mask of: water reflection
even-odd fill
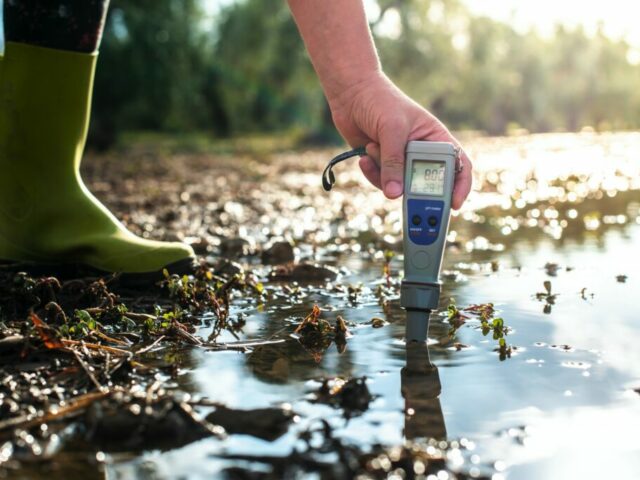
[[[414,342],[406,343],[406,364],[401,373],[401,387],[402,395],[405,401],[405,412],[404,435],[406,439],[411,440],[422,438],[446,439],[447,435],[443,412],[440,402],[441,385],[437,367],[430,362],[427,342]]]

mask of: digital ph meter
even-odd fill
[[[418,141],[410,141],[406,148],[403,205],[403,228],[404,276],[401,286],[401,306],[407,310],[406,340],[424,342],[427,337],[430,311],[438,307],[441,285],[439,278],[449,224],[451,201],[459,154],[459,149],[449,143]],[[323,186],[328,192],[336,181],[332,169],[338,163],[353,156],[367,154],[363,147],[337,156],[329,163],[323,174]]]
[[[430,312],[438,306],[441,289],[440,272],[447,237],[458,150],[451,143],[413,141],[408,143],[406,150],[405,171],[405,184],[403,200],[403,226],[404,276],[401,286],[401,306],[407,310],[406,337],[407,341],[426,341]]]

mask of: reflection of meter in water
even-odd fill
[[[453,145],[448,143],[413,141],[408,143],[406,151],[405,174],[405,189],[403,209],[404,239],[404,271],[405,275],[402,286],[402,306],[411,310],[429,310],[437,308],[440,291],[439,276],[448,229],[452,194],[454,183],[457,153]]]

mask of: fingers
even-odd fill
[[[470,192],[472,185],[472,165],[470,160],[464,151],[465,150],[461,150],[462,171],[458,172],[456,176],[452,200],[452,208],[456,210],[460,209]]]
[[[371,184],[377,188],[381,189],[381,180],[380,169],[378,165],[372,157],[368,156],[364,156],[360,158],[359,165],[363,174]]]
[[[408,129],[400,122],[391,122],[381,129],[380,139],[381,175],[381,182],[384,193],[387,198],[392,199],[398,198],[403,194],[404,172],[405,149],[408,136]]]
[[[359,164],[362,172],[370,183],[377,188],[382,189],[381,183],[380,160],[380,149],[379,145],[373,142],[369,142],[366,146],[367,155],[362,157],[361,158]]]
[[[402,126],[396,123],[393,128],[387,128],[380,133],[380,144],[371,142],[366,145],[367,155],[360,158],[359,165],[367,180],[376,187],[384,190],[385,195],[392,199],[401,196],[403,192],[405,151],[407,134],[406,135]],[[460,209],[469,194],[472,187],[472,164],[467,154],[461,149],[460,154],[462,169],[456,176],[452,198],[452,208],[456,210]],[[412,135],[410,139],[432,141],[449,142],[459,147],[460,145],[456,138],[436,119],[429,130],[417,135]]]
[[[377,143],[373,142],[369,142],[366,146],[367,155],[374,161],[378,168],[379,170],[380,166],[380,147]]]
[[[461,150],[461,160],[463,168],[461,172],[457,173],[455,181],[452,199],[452,207],[456,210],[460,209],[471,190],[472,184],[472,164],[465,152]],[[359,164],[362,172],[369,182],[377,188],[381,188],[381,175],[380,168],[376,160],[376,154],[379,150],[370,149],[368,145],[367,150],[369,155],[361,157]],[[374,144],[376,149],[377,145]]]

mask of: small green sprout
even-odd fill
[[[558,294],[552,293],[552,286],[551,282],[547,280],[543,282],[544,292],[539,292],[535,294],[535,298],[539,301],[544,301],[545,303],[543,310],[544,313],[547,314],[551,313],[552,307],[555,303],[556,298]]]
[[[447,308],[447,319],[451,326],[448,336],[453,337],[457,331],[470,317],[461,312],[467,312],[477,318],[480,322],[479,329],[484,337],[491,333],[493,339],[498,341],[498,346],[495,350],[499,352],[500,360],[504,360],[511,357],[512,347],[508,345],[505,338],[511,330],[506,326],[503,317],[494,317],[495,313],[494,303],[474,304],[462,309],[458,308],[453,298]],[[461,349],[456,347],[458,351]]]

